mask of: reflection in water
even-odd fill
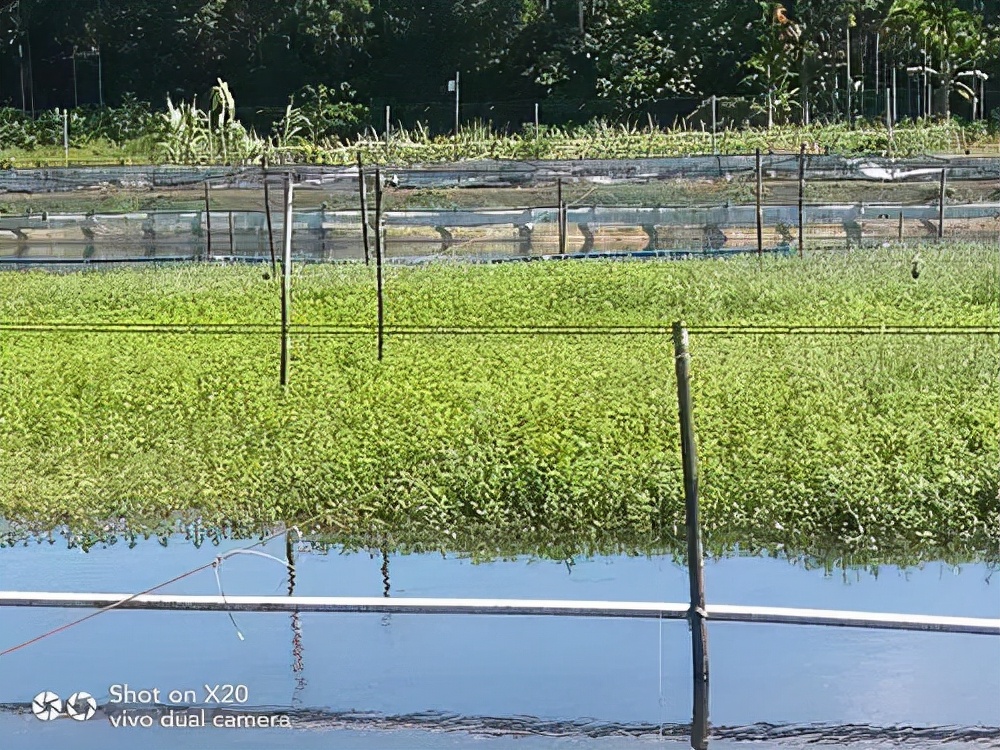
[[[387,598],[390,596],[390,584],[389,569],[388,550],[383,546],[380,551],[382,556],[382,561],[381,570],[383,585],[383,596]],[[387,614],[383,616],[381,621],[383,626],[388,626],[391,622],[391,615]]]
[[[387,598],[390,596],[390,585],[389,570],[388,551],[384,548],[381,549],[382,560],[381,571],[383,582],[383,596]]]
[[[595,721],[588,719],[549,719],[525,715],[509,716],[465,715],[435,711],[402,714],[314,709],[284,709],[268,706],[246,706],[238,709],[214,708],[213,713],[263,714],[288,716],[293,728],[307,730],[341,730],[384,731],[417,730],[437,732],[459,732],[474,736],[542,736],[550,738],[687,738],[692,726],[684,723],[657,724]],[[977,726],[973,727],[940,726],[932,727],[897,726],[883,727],[868,724],[792,723],[763,723],[712,727],[712,738],[718,740],[753,742],[778,741],[790,747],[804,747],[818,744],[851,745],[864,743],[919,747],[951,746],[955,743],[971,743],[980,748],[1000,748],[1000,727]],[[0,714],[26,716],[31,714],[31,703],[0,703]],[[100,720],[121,707],[108,705],[99,706],[95,719]],[[155,713],[163,708],[130,709],[131,713]],[[175,711],[192,706],[174,706]]]
[[[291,616],[292,638],[292,670],[295,677],[295,686],[291,702],[293,706],[302,706],[302,693],[309,684],[304,676],[304,659],[303,636],[300,615],[296,610]],[[294,547],[291,536],[292,532],[290,529],[285,536],[285,548],[288,571],[288,596],[294,596],[295,581],[296,577],[295,568]]]

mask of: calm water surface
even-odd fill
[[[225,613],[143,612],[108,612],[0,659],[0,748],[15,750],[153,748],[269,748],[546,747],[562,745],[598,747],[685,746],[682,725],[691,719],[690,636],[685,622],[526,617],[340,614],[235,614],[235,625]],[[914,747],[1000,747],[1000,637],[771,625],[719,623],[710,626],[712,725],[719,728],[713,747],[751,747],[801,745],[818,738],[851,746],[899,743]],[[736,557],[707,562],[706,587],[709,602],[989,617],[1000,617],[1000,576],[983,564],[826,573],[782,560]],[[390,596],[685,601],[688,583],[685,568],[664,557],[602,557],[566,563],[522,559],[484,564],[438,555],[390,556],[388,560]],[[194,545],[177,536],[164,548],[153,539],[130,551],[123,543],[85,553],[59,542],[0,549],[0,589],[131,593],[144,590],[247,542]],[[293,729],[115,728],[108,717],[113,684],[138,689],[185,690],[225,684],[245,686],[248,706],[266,713],[290,709]],[[325,552],[302,546],[296,552],[294,595],[380,596],[384,593],[382,554]],[[220,579],[227,595],[285,595],[289,592],[288,569],[272,560],[240,554],[224,561]],[[89,613],[85,610],[0,609],[0,651]],[[92,721],[38,721],[29,710],[31,699],[45,689],[64,697],[81,690],[92,693],[102,708]],[[165,588],[161,593],[219,594],[214,572],[208,569]],[[277,539],[262,549],[284,560],[285,542]]]

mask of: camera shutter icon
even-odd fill
[[[63,704],[59,696],[50,691],[43,691],[34,697],[31,706],[32,713],[40,720],[45,721],[50,721],[55,719],[62,715],[63,709]]]
[[[66,714],[71,718],[78,721],[86,721],[93,717],[97,709],[97,704],[95,699],[88,693],[82,691],[72,694],[67,701],[65,707]]]

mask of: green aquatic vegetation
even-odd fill
[[[617,546],[672,545],[684,534],[671,322],[683,318],[689,325],[705,531],[710,548],[749,547],[859,555],[878,561],[923,554],[969,555],[996,546],[1000,537],[1000,335],[876,335],[824,336],[699,333],[697,327],[739,325],[997,326],[1000,314],[1000,270],[994,248],[943,246],[921,250],[923,272],[911,279],[912,250],[898,249],[808,257],[648,263],[603,262],[389,268],[386,279],[387,359],[376,360],[374,270],[358,265],[296,267],[293,280],[293,324],[362,325],[363,330],[348,336],[293,335],[291,386],[283,393],[277,384],[279,342],[273,329],[236,335],[0,332],[0,516],[40,528],[100,529],[112,518],[149,530],[178,514],[197,514],[208,524],[245,528],[310,519],[348,539],[392,539],[392,543],[478,551],[546,548],[567,551]],[[275,324],[279,319],[278,288],[254,266],[192,266],[68,274],[0,273],[0,322],[117,322]],[[406,335],[398,326],[662,325],[664,334],[638,336]]]

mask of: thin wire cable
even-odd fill
[[[220,595],[226,608],[226,612],[236,631],[237,635],[242,642],[246,639],[240,630],[236,622],[233,614],[229,607],[223,588],[219,571],[224,560],[221,556],[216,558],[212,566],[214,571],[217,584]]]
[[[115,609],[142,596],[149,594],[197,573],[216,566],[219,558],[197,567],[150,588],[131,595],[82,617],[53,629],[31,639],[9,648],[0,652],[0,658],[81,624],[100,615]],[[247,551],[266,544],[283,535],[287,531],[282,531],[241,549]],[[304,525],[311,523],[319,519],[319,514],[307,520]],[[239,551],[233,550],[230,554],[235,554]]]
[[[730,335],[735,334],[758,335],[994,335],[1000,334],[1000,326],[954,325],[804,325],[695,325],[686,327],[689,333],[704,335]],[[59,322],[49,323],[22,323],[0,322],[0,331],[32,333],[127,333],[239,335],[273,335],[281,330],[279,325],[268,323],[198,323],[162,324],[135,322],[96,324]],[[403,324],[384,327],[387,334],[404,335],[510,335],[528,334],[541,335],[662,335],[672,333],[672,322],[659,325],[487,325],[481,324],[461,326]],[[368,324],[292,324],[289,332],[316,336],[371,334],[376,331],[376,326]]]

